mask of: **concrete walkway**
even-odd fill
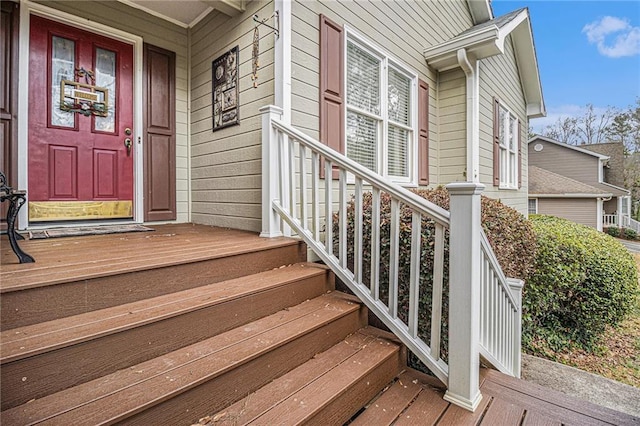
[[[620,243],[624,245],[632,254],[635,254],[640,253],[640,242],[638,241],[634,241],[621,239],[617,239]]]
[[[565,365],[529,355],[522,354],[522,378],[540,385],[551,388],[565,394],[586,400],[593,403],[638,417],[638,424],[640,424],[640,389]]]

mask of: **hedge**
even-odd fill
[[[523,343],[525,350],[534,353],[542,353],[576,347],[591,350],[608,325],[617,325],[632,308],[638,289],[637,269],[633,257],[620,243],[610,236],[589,227],[555,217],[532,215],[530,219],[536,234],[538,250],[535,261],[535,270],[526,283],[523,300]]]

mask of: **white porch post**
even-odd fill
[[[617,200],[617,208],[618,222],[619,226],[622,226],[623,222],[623,217],[625,212],[623,212],[622,207],[622,201],[623,197],[618,197]]]
[[[514,339],[513,346],[513,373],[515,377],[520,378],[521,374],[521,349],[522,327],[522,293],[524,285],[524,281],[519,279],[507,278],[507,282],[515,298],[518,308],[518,312],[515,323],[513,335]]]
[[[603,204],[603,199],[601,198],[597,198],[597,217],[596,228],[597,230],[602,232],[603,230],[604,213]],[[620,218],[618,215],[618,219],[617,223],[619,227],[621,223]]]
[[[272,207],[272,201],[278,198],[278,176],[277,172],[279,168],[277,138],[276,131],[271,124],[271,119],[280,119],[282,115],[282,109],[272,105],[268,105],[259,109],[262,114],[262,232],[259,236],[269,238],[283,236],[279,218]]]
[[[478,182],[449,183],[446,187],[450,194],[450,257],[449,300],[449,366],[448,389],[444,397],[445,400],[472,411],[476,409],[482,398],[479,388],[479,341],[480,329],[479,325],[480,313],[480,265],[481,249],[480,240],[481,218],[481,192],[486,187]]]

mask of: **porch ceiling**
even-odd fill
[[[155,0],[117,0],[132,7],[143,10],[155,16],[168,21],[185,28],[191,28],[211,12],[217,10],[229,16],[234,16],[244,11],[246,0],[183,0],[177,1]]]

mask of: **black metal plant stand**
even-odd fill
[[[7,233],[11,247],[18,258],[20,263],[34,263],[35,261],[33,257],[23,251],[19,246],[17,242],[18,239],[24,240],[25,238],[15,232],[15,222],[21,207],[26,201],[26,191],[15,190],[9,186],[8,186],[6,177],[3,172],[0,171],[0,202],[9,201],[10,204],[7,213]]]

